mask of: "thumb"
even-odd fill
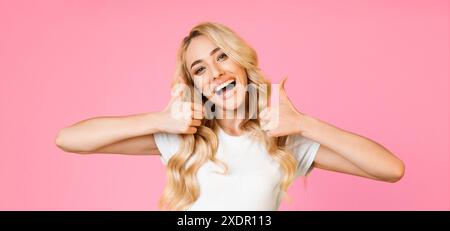
[[[284,78],[281,82],[279,86],[280,102],[289,101],[289,99],[286,92],[285,87],[285,83],[287,79],[287,77],[284,77]]]
[[[281,82],[280,81],[279,88],[280,92],[283,92],[281,91],[285,92],[285,83],[287,79],[287,77],[284,77]]]
[[[182,99],[183,94],[184,90],[184,85],[182,84],[176,84],[172,87],[171,94],[171,102],[177,101]]]
[[[165,111],[171,112],[170,113],[172,118],[177,119],[183,118],[185,109],[185,105],[183,101],[184,85],[180,84],[176,84],[172,87],[171,92],[171,96],[172,96],[169,102],[166,107]]]
[[[271,89],[273,89],[272,90],[270,94],[270,98],[268,103],[268,107],[274,107],[279,106],[281,102],[283,102],[284,98],[286,97],[286,93],[284,89],[284,85],[287,78],[288,77],[284,77],[276,89],[273,85]]]

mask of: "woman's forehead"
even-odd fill
[[[214,50],[214,49],[218,47],[207,37],[203,35],[202,35],[192,39],[186,51],[186,63],[188,67],[189,68],[194,61],[198,60],[202,60],[207,58],[210,56],[210,52]]]

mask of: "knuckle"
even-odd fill
[[[184,126],[183,124],[182,130],[183,132],[187,132],[188,131],[190,127],[189,124],[185,124]]]

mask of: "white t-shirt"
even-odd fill
[[[282,170],[277,161],[272,158],[265,149],[264,145],[252,137],[248,134],[237,136],[232,136],[228,134],[219,127],[218,132],[218,147],[216,157],[228,166],[228,174],[224,176],[222,167],[210,161],[206,162],[198,171],[197,176],[200,189],[200,196],[188,210],[213,210],[217,211],[230,210],[248,210],[252,211],[267,210],[277,210],[281,199],[281,191],[279,185],[281,181]],[[312,140],[300,135],[288,136],[287,142],[287,146],[294,155],[298,162],[296,177],[301,176],[306,176],[312,169],[312,164],[319,148],[320,144]],[[155,133],[154,136],[156,144],[161,154],[161,160],[166,166],[169,160],[178,150],[180,138],[177,134],[161,133]]]

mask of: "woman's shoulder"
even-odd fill
[[[178,134],[167,133],[163,132],[159,132],[153,134],[156,146],[161,154],[161,158],[166,165],[168,161],[178,150],[179,144],[180,144],[181,138]]]

